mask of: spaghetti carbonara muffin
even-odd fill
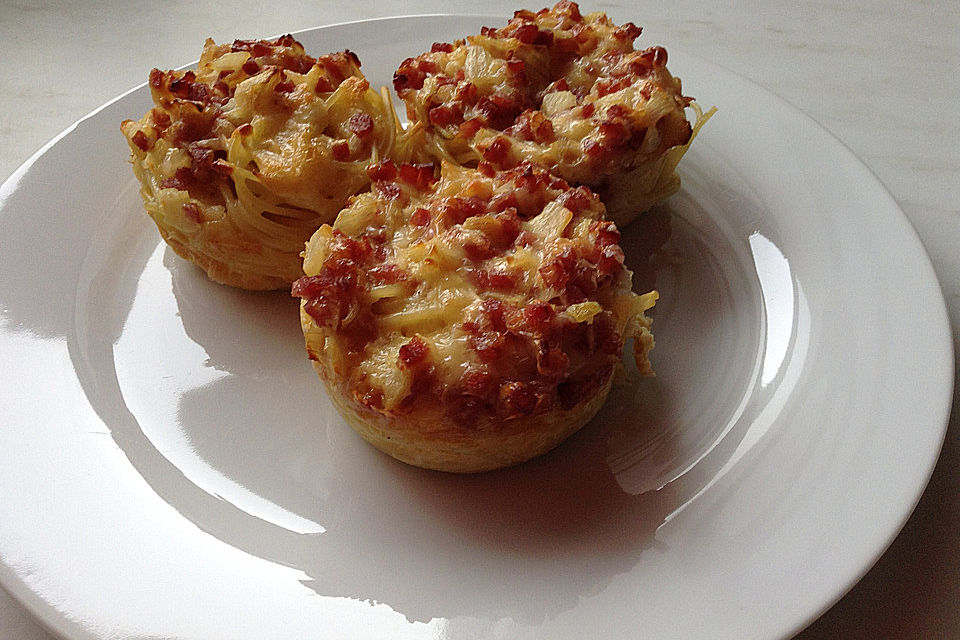
[[[361,73],[359,60],[350,50],[314,58],[307,55],[299,42],[289,35],[270,41],[241,41],[220,45],[207,40],[196,71],[151,71],[149,81],[155,107],[139,121],[126,120],[121,128],[129,143],[144,205],[166,241],[178,254],[202,267],[214,281],[249,289],[282,289],[302,274],[300,254],[307,239],[323,223],[332,221],[351,195],[370,185],[364,168],[370,163],[398,151],[396,115],[380,95],[372,90]]]
[[[573,184],[586,185],[597,192],[606,205],[609,218],[621,225],[680,188],[675,169],[694,133],[684,111],[689,106],[702,124],[700,109],[681,93],[681,82],[666,70],[667,52],[660,46],[635,51],[633,43],[642,30],[630,22],[618,27],[603,13],[580,14],[577,4],[565,1],[538,12],[518,11],[504,28],[484,28],[480,34],[452,43],[435,43],[430,52],[404,61],[394,76],[395,89],[405,103],[410,120],[422,123],[433,154],[460,164],[473,164],[482,159],[502,168],[528,161],[542,164]]]
[[[608,392],[626,339],[634,338],[634,354],[641,371],[649,371],[647,354],[653,343],[645,311],[654,305],[657,293],[633,294],[616,225],[605,219],[603,203],[585,187],[575,187],[530,162],[499,172],[483,161],[476,170],[445,163],[437,180],[432,167],[384,163],[370,166],[373,190],[355,197],[331,226],[323,225],[310,239],[304,255],[305,276],[293,284],[293,295],[301,298],[301,319],[307,351],[339,411],[364,438],[390,455],[417,466],[456,472],[476,472],[515,464],[547,451],[585,424],[601,406]]]

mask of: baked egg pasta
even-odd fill
[[[323,225],[308,242],[304,256],[304,276],[293,284],[292,295],[301,298],[301,320],[308,354],[340,412],[365,439],[392,456],[417,466],[456,472],[482,471],[515,464],[547,451],[588,422],[605,400],[626,339],[632,338],[638,368],[649,372],[647,354],[653,343],[645,311],[654,305],[656,293],[634,294],[615,223],[605,219],[603,203],[586,187],[574,187],[540,167],[526,162],[500,172],[484,161],[475,170],[445,163],[438,178],[430,165],[396,165],[388,160],[369,167],[373,190],[354,197],[332,225]]]
[[[431,51],[404,61],[394,75],[395,90],[405,103],[410,120],[423,124],[430,152],[455,164],[474,165],[482,159],[502,169],[528,161],[547,167],[572,184],[587,185],[602,197],[609,218],[622,226],[655,203],[679,190],[680,181],[674,169],[705,117],[689,97],[683,96],[680,80],[668,73],[666,49],[656,46],[636,51],[632,45],[642,30],[630,22],[617,26],[604,13],[581,14],[576,3],[564,1],[535,13],[521,9],[502,29],[484,28],[480,33],[455,42],[434,44]],[[689,106],[697,117],[693,128],[684,112]]]
[[[214,281],[249,289],[284,289],[302,274],[300,254],[307,239],[323,223],[332,221],[351,195],[369,186],[366,165],[395,153],[403,157],[395,114],[381,95],[372,90],[360,71],[360,62],[353,52],[344,51],[314,58],[306,54],[301,44],[289,35],[270,41],[238,40],[229,45],[206,41],[196,71],[150,71],[149,82],[155,106],[138,121],[126,120],[121,127],[131,149],[134,171],[140,182],[143,202],[165,240],[179,255],[201,266]]]

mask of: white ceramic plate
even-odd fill
[[[896,535],[926,484],[944,435],[952,382],[952,356],[944,304],[926,255],[898,207],[863,165],[817,125],[763,90],[714,65],[671,52],[671,69],[683,78],[686,91],[719,110],[683,163],[684,190],[623,236],[638,278],[661,289],[655,324],[657,378],[618,389],[596,421],[553,453],[514,470],[466,478],[426,472],[395,463],[360,441],[332,411],[302,350],[295,301],[287,295],[244,293],[215,285],[166,249],[141,208],[118,123],[148,109],[149,93],[142,86],[82,120],[32,159],[0,188],[0,500],[0,579],[47,626],[68,638],[501,638],[774,637],[793,633],[818,615],[862,575]],[[298,34],[310,52],[351,48],[359,53],[371,80],[388,84],[398,62],[438,42],[476,31],[490,19],[421,16],[344,25]],[[641,259],[672,230],[666,258],[652,275]]]

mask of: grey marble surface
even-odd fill
[[[955,0],[818,2],[658,3],[618,0],[582,5],[585,10],[604,10],[618,22],[631,20],[644,27],[644,42],[664,44],[717,62],[775,92],[822,124],[863,160],[889,189],[920,235],[932,259],[949,308],[955,346],[960,335],[960,122],[951,112],[960,102],[960,7]],[[365,18],[416,13],[482,13],[508,16],[517,5],[499,0],[481,5],[463,0],[296,2],[281,6],[245,1],[200,4],[178,0],[155,2],[0,1],[0,181],[5,179],[49,140],[98,105],[144,81],[150,67],[173,68],[196,58],[204,38],[263,37],[320,25]],[[960,413],[955,409],[940,460],[914,514],[886,553],[856,586],[799,638],[960,638]],[[49,636],[31,616],[0,589],[0,639],[49,640]]]

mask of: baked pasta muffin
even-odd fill
[[[680,189],[675,168],[694,134],[684,109],[691,106],[702,124],[701,110],[681,90],[681,82],[667,71],[667,52],[660,46],[635,51],[633,43],[642,30],[631,22],[617,27],[604,13],[581,14],[576,3],[564,1],[535,13],[521,9],[503,29],[484,28],[481,33],[453,43],[435,43],[430,52],[405,60],[394,75],[395,90],[405,103],[410,120],[422,123],[432,153],[457,164],[474,165],[482,159],[504,169],[526,161],[542,164],[570,183],[590,186],[606,204],[608,217],[622,227],[640,212]]]
[[[397,145],[398,124],[391,106],[372,90],[360,71],[360,60],[349,50],[315,58],[307,55],[299,42],[289,35],[270,41],[240,41],[219,45],[207,40],[196,71],[150,71],[149,82],[155,107],[139,121],[123,121],[122,131],[128,141],[145,208],[170,246],[181,256],[199,265],[217,282],[249,289],[284,289],[302,274],[300,254],[307,239],[323,223],[332,221],[351,195],[368,187],[367,164],[403,151]]]
[[[573,187],[544,169],[526,162],[499,172],[483,161],[476,170],[444,163],[438,180],[431,165],[371,165],[372,191],[355,196],[332,225],[324,225],[309,239],[304,256],[304,276],[293,284],[292,295],[301,298],[301,320],[307,352],[341,414],[366,440],[394,457],[417,466],[456,472],[477,472],[515,464],[549,450],[589,421],[603,403],[622,355],[624,341],[633,337],[636,362],[642,372],[650,371],[647,354],[653,343],[645,311],[654,305],[657,293],[633,294],[616,225],[603,217],[604,205],[586,187]]]

